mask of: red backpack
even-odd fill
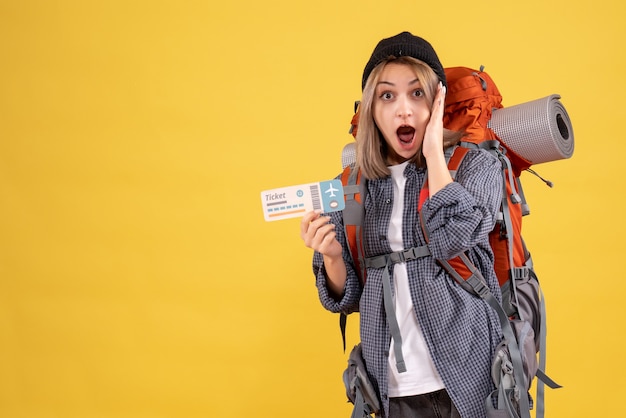
[[[470,148],[483,148],[495,154],[501,160],[504,189],[498,221],[489,237],[495,260],[494,267],[502,292],[502,304],[498,303],[485,284],[481,273],[464,254],[450,260],[436,260],[465,289],[486,300],[499,315],[505,339],[496,353],[492,373],[497,389],[489,397],[497,400],[486,405],[498,404],[490,413],[497,414],[504,410],[509,417],[530,417],[532,399],[527,394],[533,379],[537,375],[536,418],[544,417],[544,383],[553,388],[561,387],[544,374],[546,333],[545,306],[538,279],[533,269],[532,260],[521,235],[522,217],[529,213],[524,197],[519,176],[523,170],[530,170],[532,163],[513,151],[489,126],[493,111],[502,108],[502,97],[491,77],[483,71],[464,67],[445,68],[448,85],[443,122],[447,129],[467,132],[459,146],[447,151],[448,167],[453,177]],[[344,230],[357,273],[362,283],[366,280],[365,266],[366,262],[362,244],[363,204],[367,184],[356,169],[343,158],[344,170],[342,177],[346,206],[343,212]],[[359,114],[357,102],[350,132],[356,137]],[[418,209],[428,196],[427,179],[419,198]],[[344,147],[344,157],[353,158],[354,142]],[[340,322],[344,333],[346,317],[342,315]],[[427,243],[428,232],[423,228]]]

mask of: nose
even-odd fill
[[[396,110],[397,116],[401,118],[404,118],[412,116],[412,108],[408,99],[404,98],[399,100],[398,101],[398,106]]]

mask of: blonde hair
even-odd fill
[[[360,106],[358,128],[356,138],[356,165],[367,179],[383,178],[390,175],[387,160],[387,145],[374,119],[373,106],[375,95],[375,89],[382,71],[386,64],[392,62],[410,66],[414,69],[423,89],[431,111],[439,80],[438,76],[426,63],[411,57],[403,56],[398,58],[391,57],[377,65],[370,74],[365,85]],[[452,131],[444,128],[443,139],[444,149],[456,144],[464,134],[460,132]],[[421,147],[411,161],[419,167],[426,167]]]

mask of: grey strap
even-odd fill
[[[511,193],[510,198],[513,203],[517,204],[521,203],[521,198],[517,193],[515,187],[515,182],[513,179],[512,168],[509,159],[504,156],[498,149],[496,152],[501,161],[505,163],[507,170],[503,170],[503,186],[502,209],[503,218],[504,222],[508,248],[509,266],[513,270],[515,266],[513,257],[514,251],[514,242],[513,244],[514,234],[510,212],[506,186],[507,180],[511,189]],[[515,283],[511,283],[510,289],[512,293],[515,304],[518,308],[520,306],[516,287]],[[525,320],[522,316],[520,311],[520,319]],[[508,172],[508,179],[506,173],[506,172]],[[514,280],[513,276],[510,280]]]
[[[402,352],[402,339],[399,327],[395,313],[395,309],[392,297],[390,279],[390,270],[394,268],[393,264],[389,263],[385,268],[383,275],[383,293],[384,305],[388,324],[389,324],[390,333],[393,340],[393,347],[396,358],[396,366],[399,373],[402,373],[407,371]]]
[[[344,195],[347,195],[349,199],[354,199],[354,195],[360,192],[360,186],[357,184],[348,184],[343,186]],[[353,176],[350,176],[351,180]]]
[[[501,325],[503,335],[508,344],[507,344],[514,371],[515,383],[514,393],[519,397],[520,411],[520,416],[530,418],[530,405],[526,390],[527,384],[524,378],[522,358],[515,335],[512,328],[508,317],[485,283],[475,276],[471,276],[467,281],[478,295],[490,305],[497,312]]]
[[[538,369],[536,373],[537,378],[538,378],[536,386],[536,418],[544,418],[545,412],[545,404],[544,400],[545,394],[545,385],[546,385],[553,389],[562,387],[545,374],[546,366],[546,346],[547,332],[545,300],[539,287],[540,297],[540,316],[541,318],[539,360]]]
[[[356,391],[353,412],[352,410],[351,418],[364,418],[366,411],[365,404],[363,396],[361,392],[360,381],[356,378]]]
[[[393,348],[396,359],[396,366],[399,373],[407,372],[406,365],[404,361],[402,350],[402,339],[399,327],[395,313],[395,308],[391,288],[391,277],[395,264],[404,262],[416,259],[430,255],[430,249],[426,246],[420,246],[379,256],[366,258],[365,261],[366,268],[385,268],[382,279],[383,287],[383,296],[386,318],[389,325],[390,333],[393,340]]]

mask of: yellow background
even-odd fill
[[[532,0],[521,2],[322,0],[314,2],[286,1],[90,0],[1,0],[0,13],[0,417],[12,418],[318,417],[347,417],[350,411],[340,381],[345,362],[336,318],[319,305],[310,266],[310,252],[300,243],[297,219],[266,223],[261,212],[261,190],[328,179],[337,175],[355,100],[359,98],[362,69],[377,41],[406,29],[431,40],[445,66],[485,66],[504,96],[505,107],[559,93],[574,125],[576,146],[573,158],[533,167],[556,185],[552,190],[526,172],[523,176],[532,213],[525,221],[525,233],[546,295],[549,312],[548,373],[566,387],[546,393],[549,417],[615,416],[626,388],[623,344],[624,246],[624,188],[626,67],[624,50],[626,7],[621,0],[574,1]],[[349,322],[348,347],[359,341],[355,316]]]

